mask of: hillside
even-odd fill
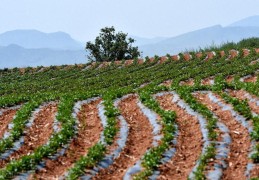
[[[158,55],[160,56],[168,53],[172,54],[181,52],[185,51],[196,50],[202,48],[208,47],[213,45],[215,46],[219,46],[223,43],[230,42],[237,42],[243,39],[253,37],[259,37],[259,16],[252,16],[235,22],[225,27],[218,25],[213,26],[204,28],[190,32],[178,35],[178,36],[159,39],[158,37],[158,41],[153,41],[150,39],[149,43],[139,44],[141,51],[143,51],[143,56],[151,56]]]
[[[218,46],[224,43],[229,42],[237,42],[243,39],[253,37],[259,37],[259,27],[223,27],[218,25],[206,28],[187,33],[174,37],[165,39],[165,40],[153,44],[149,44],[145,45],[139,47],[143,52],[144,56],[152,56],[155,54],[160,56],[169,53],[178,53],[184,51],[196,50],[202,48],[208,47],[212,45],[216,45]]]
[[[29,49],[40,49],[44,48],[56,50],[81,50],[84,48],[83,47],[80,43],[75,40],[71,38],[69,34],[63,32],[45,33],[35,30],[12,30],[14,31],[10,31],[0,34],[0,46],[8,46],[12,44],[15,44],[24,48]]]
[[[72,38],[69,34],[62,32],[46,33],[35,30],[13,30],[0,34],[0,60],[1,58],[0,68],[26,67],[27,66],[37,67],[38,66],[59,65],[81,63],[87,62],[86,54],[84,44]],[[129,35],[137,41],[133,44],[139,47],[139,50],[143,52],[142,57],[148,56],[152,57],[156,55],[162,56],[168,53],[171,54],[176,54],[181,52],[202,49],[213,45],[218,46],[226,42],[237,42],[244,38],[259,37],[259,16],[252,16],[233,23],[225,27],[217,25],[182,34],[174,37],[165,37],[145,38],[132,35]]]
[[[56,50],[44,48],[34,49],[27,49],[13,44],[5,47],[0,47],[0,56],[1,54],[0,68],[4,68],[25,67],[29,66],[33,67],[42,66],[49,66],[54,65],[82,63],[86,62],[86,54],[84,50]]]
[[[233,23],[228,26],[233,27],[259,27],[259,16],[257,15],[258,16],[254,16],[248,17]]]
[[[203,179],[247,179],[259,177],[259,90],[259,48],[253,48],[247,49],[236,46],[236,50],[220,49],[216,51],[205,51],[151,58],[121,61],[72,65],[26,68],[0,69],[0,79],[0,179],[66,179],[132,179]]]
[[[70,37],[67,33],[61,32],[49,33],[45,33],[35,30],[13,30],[15,31],[10,31],[0,34],[0,68],[7,68],[22,67],[33,66],[31,67],[44,66],[57,65],[82,63],[86,62],[86,53],[82,44],[75,40]]]

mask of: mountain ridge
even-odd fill
[[[47,65],[51,65],[51,63],[55,63],[55,65],[80,63],[87,62],[85,49],[84,48],[84,44],[72,38],[69,34],[60,31],[52,33],[46,33],[36,30],[13,30],[0,34],[0,68],[9,67],[30,66]],[[220,25],[216,25],[186,33],[173,37],[165,37],[147,38],[131,35],[128,36],[136,39],[135,45],[139,47],[139,50],[143,52],[142,57],[148,56],[152,57],[156,55],[162,56],[168,53],[171,54],[177,54],[184,51],[197,50],[213,45],[217,46],[227,42],[237,42],[245,38],[255,37],[259,37],[259,17],[257,14],[256,16],[252,16],[242,19],[224,27]]]
[[[55,50],[46,48],[36,49],[27,49],[23,47],[14,44],[4,47],[0,47],[0,56],[1,54],[0,68],[6,68],[21,67],[32,66],[30,67],[43,66],[58,65],[67,64],[73,64],[86,63],[86,59],[85,57],[86,55],[84,50]]]
[[[220,25],[213,26],[194,31],[190,32],[174,37],[161,41],[155,44],[144,45],[139,47],[143,52],[143,56],[150,56],[159,55],[159,56],[167,54],[167,53],[172,54],[176,54],[183,51],[197,50],[203,48],[213,45],[217,46],[227,42],[237,42],[245,38],[255,37],[259,37],[259,27],[223,27]]]
[[[241,26],[250,27],[259,27],[259,15],[256,15],[254,16],[247,17],[245,18],[230,24],[231,25],[227,25],[230,27],[234,27],[232,26],[239,27],[243,27]]]
[[[0,46],[7,46],[11,44],[16,44],[25,48],[32,49],[47,48],[51,49],[64,50],[76,50],[83,49],[83,48],[79,42],[73,39],[72,38],[69,34],[60,31],[51,33],[45,33],[37,30],[31,29],[27,29],[29,30],[14,30],[5,32],[1,34],[0,35]]]

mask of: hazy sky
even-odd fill
[[[225,26],[235,21],[254,15],[259,15],[259,0],[0,0],[0,33],[11,30],[18,29],[36,29],[45,32],[63,31],[68,33],[75,39],[82,41],[92,40],[99,32],[100,28],[113,25],[118,30],[142,37],[154,37],[159,36],[166,37],[170,37],[202,28],[218,24]]]

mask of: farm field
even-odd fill
[[[247,49],[225,50],[196,53],[192,52],[177,55],[121,61],[45,67],[4,69],[0,70],[0,179],[108,179],[248,179],[258,179],[259,173],[259,49]]]

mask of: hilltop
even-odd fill
[[[40,179],[64,178],[69,179],[91,178],[96,179],[128,179],[132,178],[141,179],[182,179],[231,179],[235,178],[240,179],[259,177],[259,126],[258,119],[259,111],[258,107],[259,97],[259,48],[254,42],[254,38],[237,44],[228,44],[222,47],[174,55],[170,55],[159,57],[121,61],[72,65],[4,69],[0,69],[0,121],[0,179],[27,179],[31,178]],[[257,47],[243,47],[240,45],[249,43]]]

